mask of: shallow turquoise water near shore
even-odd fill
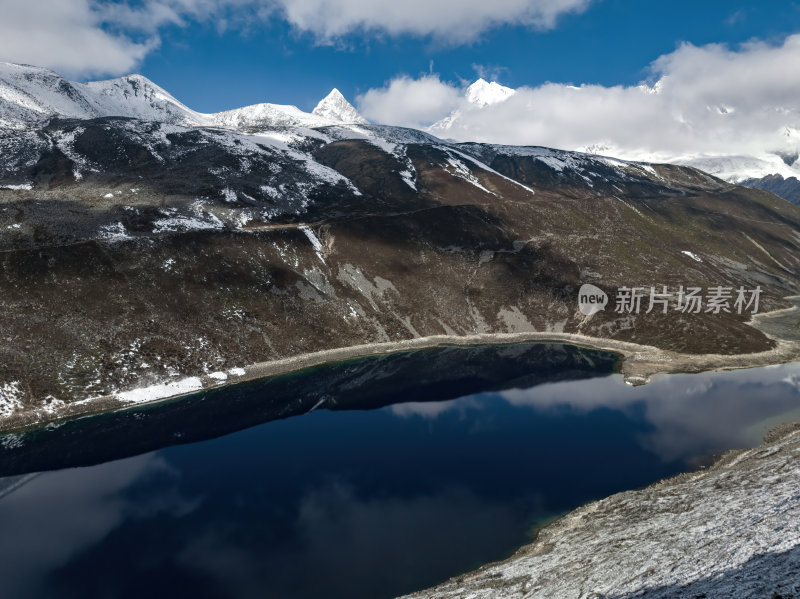
[[[0,454],[0,470],[15,475],[0,479],[0,595],[11,597],[390,597],[428,586],[492,560],[501,559],[527,541],[535,524],[596,498],[645,485],[705,462],[712,453],[757,444],[766,431],[780,422],[800,420],[800,364],[725,373],[662,376],[645,387],[630,388],[613,374],[614,356],[565,346],[528,344],[503,348],[452,348],[343,363],[236,390],[229,389],[184,405],[88,419],[11,441]],[[261,425],[239,417],[224,422],[222,406],[252,415],[254,404],[295,407],[263,412]],[[114,443],[102,431],[134,430]],[[20,464],[55,469],[35,474]],[[102,446],[84,451],[80,440]]]

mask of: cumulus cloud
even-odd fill
[[[356,31],[383,32],[390,35],[409,34],[421,36],[436,36],[437,40],[455,43],[470,41],[488,29],[505,24],[519,24],[540,29],[553,28],[558,18],[565,13],[576,13],[585,10],[592,0],[496,0],[489,2],[482,0],[407,0],[400,2],[393,0],[277,0],[290,23],[300,30],[311,32],[323,40],[340,37]]]
[[[777,46],[754,41],[735,48],[715,44],[699,47],[687,43],[650,64],[652,79],[635,86],[570,85],[550,83],[535,87],[524,87],[506,101],[480,109],[461,98],[452,106],[445,102],[431,101],[424,111],[403,108],[402,99],[417,83],[424,87],[428,97],[452,99],[454,93],[463,91],[460,84],[440,81],[429,75],[416,80],[402,77],[377,90],[370,90],[362,96],[361,104],[366,113],[381,122],[406,125],[426,114],[431,118],[427,124],[456,112],[456,117],[436,128],[435,133],[452,139],[524,145],[531,144],[573,149],[596,145],[608,146],[608,151],[624,156],[658,158],[658,154],[707,153],[752,153],[795,150],[800,144],[800,66],[800,35],[792,35]]]
[[[457,87],[441,81],[437,75],[425,75],[416,79],[406,76],[396,78],[382,88],[372,89],[356,98],[361,112],[366,118],[375,122],[419,128],[438,119],[456,108],[461,101],[461,92]]]
[[[134,71],[145,57],[161,45],[160,33],[167,26],[183,27],[193,22],[213,22],[218,29],[235,28],[245,29],[266,22],[279,8],[275,0],[148,0],[134,3],[103,0],[40,0],[36,2],[21,2],[17,0],[0,0],[0,60],[48,67],[68,76],[78,77],[122,74]]]
[[[17,0],[0,0],[0,60],[33,64],[57,69],[69,75],[98,74],[112,72],[123,72],[131,69],[148,53],[157,46],[157,40],[151,38],[138,42],[123,34],[106,32],[102,27],[102,18],[89,0],[43,0],[39,2],[21,2]]]
[[[407,0],[403,3],[392,0],[141,0],[39,0],[35,2],[0,0],[0,60],[28,63],[51,68],[69,76],[89,76],[130,72],[152,51],[160,46],[160,32],[167,26],[185,26],[192,22],[210,22],[220,30],[251,30],[267,25],[273,18],[287,21],[298,31],[312,35],[318,43],[331,43],[347,35],[391,35],[435,36],[438,41],[449,43],[470,42],[486,30],[505,24],[519,24],[541,29],[552,28],[561,14],[583,11],[593,0],[496,0],[490,4],[482,0]]]

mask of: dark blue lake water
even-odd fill
[[[20,436],[5,437],[0,459],[0,597],[371,598],[391,597],[429,586],[489,561],[502,559],[526,542],[537,525],[593,499],[644,485],[699,465],[721,450],[756,445],[769,427],[800,418],[800,364],[727,373],[659,377],[648,386],[631,388],[614,371],[614,356],[562,346],[521,346],[435,350],[353,361],[153,407],[85,419]]]

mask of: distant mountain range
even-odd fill
[[[796,204],[800,204],[800,155],[775,152],[755,156],[738,154],[712,156],[704,155],[681,155],[671,156],[659,155],[659,162],[692,166],[729,182],[770,191]],[[447,139],[464,135],[464,130],[459,128],[465,118],[465,111],[474,112],[505,101],[516,94],[517,90],[480,79],[465,89],[464,97],[467,102],[466,108],[459,108],[425,130],[431,134]],[[574,149],[586,153],[651,162],[652,155],[626,153],[628,152],[601,143]],[[458,137],[458,141],[472,141]]]
[[[309,113],[294,106],[264,103],[211,114],[199,113],[189,108],[153,82],[140,75],[130,75],[109,80],[85,83],[72,82],[50,70],[27,65],[0,63],[0,128],[27,128],[44,125],[51,117],[86,119],[108,117],[125,117],[191,127],[218,127],[244,132],[257,130],[261,128],[282,126],[311,128],[345,124],[369,124],[336,88]],[[737,155],[713,156],[683,156],[667,157],[663,162],[692,166],[730,182],[770,191],[794,203],[800,203],[800,156],[774,153],[757,156]],[[515,95],[516,90],[481,78],[465,89],[464,96],[468,103],[466,110],[479,110],[502,102]],[[424,130],[430,134],[448,140],[463,118],[465,108],[460,108]],[[587,153],[618,157],[625,154],[615,148],[599,144],[576,149]],[[637,160],[645,160],[645,156],[625,156]]]
[[[12,128],[40,126],[53,117],[84,119],[108,117],[125,117],[183,126],[208,127],[221,127],[239,130],[271,126],[294,126],[317,127],[342,123],[363,124],[368,123],[336,88],[308,114],[294,106],[264,103],[212,114],[199,113],[187,107],[162,88],[140,75],[131,75],[109,80],[85,83],[72,82],[52,71],[37,67],[0,62],[0,126]]]

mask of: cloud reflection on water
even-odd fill
[[[87,468],[70,469],[2,480],[3,484],[21,483],[8,493],[0,495],[0,596],[17,598],[56,596],[48,590],[49,580],[41,573],[54,571],[67,564],[83,551],[95,545],[128,518],[147,518],[159,513],[182,514],[192,509],[194,502],[185,500],[176,492],[168,492],[134,501],[125,494],[137,483],[155,475],[173,481],[165,486],[167,491],[174,491],[178,473],[156,454],[147,454],[137,457]]]
[[[548,383],[526,389],[513,389],[482,397],[500,397],[514,407],[526,407],[544,412],[567,408],[578,413],[607,409],[621,412],[632,418],[642,418],[653,429],[640,436],[641,445],[666,461],[691,458],[717,448],[750,446],[759,443],[768,429],[784,420],[800,419],[800,362],[756,369],[695,374],[680,374],[657,376],[646,386],[632,387],[623,383],[622,375]],[[414,416],[432,419],[457,411],[484,409],[484,404],[473,396],[446,402],[397,404],[389,408],[392,414],[406,418]]]
[[[276,542],[271,546],[268,532],[263,545],[243,545],[240,532],[223,521],[207,523],[179,554],[179,563],[186,568],[201,571],[222,588],[229,589],[232,596],[243,599],[264,597],[264,589],[269,588],[271,597],[317,597],[320,589],[327,589],[327,597],[367,597],[394,596],[433,584],[439,580],[443,569],[456,572],[476,553],[476,546],[502,556],[503,549],[521,542],[519,506],[484,499],[465,487],[447,487],[428,494],[404,496],[366,497],[352,485],[342,480],[332,480],[311,490],[301,498],[296,516],[290,524],[294,532],[291,542]]]

